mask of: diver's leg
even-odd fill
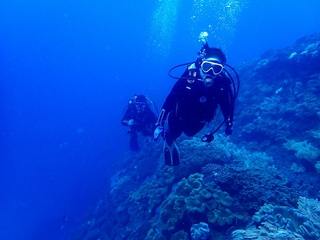
[[[168,119],[168,130],[167,130],[174,141],[175,140],[182,134],[182,123],[176,115],[175,113],[170,113]]]
[[[165,160],[165,164],[171,166],[175,166],[179,165],[180,160],[179,151],[177,146],[175,142],[176,138],[180,136],[182,132],[182,129],[181,124],[178,119],[175,115],[174,113],[170,113],[168,120],[169,129],[165,132],[164,156]]]
[[[139,147],[138,140],[137,132],[134,130],[132,130],[131,133],[130,143],[130,147],[131,151],[139,151]]]

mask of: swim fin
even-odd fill
[[[180,158],[179,151],[176,144],[174,140],[170,141],[165,141],[164,145],[164,149],[163,150],[164,154],[165,164],[169,166],[178,166],[180,162],[179,163]]]

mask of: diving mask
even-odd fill
[[[203,73],[210,73],[210,71],[211,71],[213,75],[217,75],[221,73],[225,67],[216,60],[208,60],[210,59],[202,61],[202,62],[200,66]]]
[[[135,105],[137,110],[139,111],[143,111],[145,109],[146,105],[146,103],[142,102],[136,102]]]

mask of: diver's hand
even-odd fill
[[[201,139],[202,142],[208,142],[209,143],[213,141],[214,140],[214,136],[213,133],[209,133],[207,134],[202,136]]]
[[[128,125],[131,126],[134,124],[134,120],[132,119],[131,118],[128,122]]]
[[[233,125],[230,121],[227,125],[227,126],[225,130],[225,134],[227,135],[231,135],[233,131]]]
[[[160,136],[163,136],[164,132],[164,127],[162,126],[157,126],[157,127],[154,132],[154,140],[157,141]]]

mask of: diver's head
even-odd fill
[[[139,95],[135,97],[135,106],[139,113],[144,111],[146,107],[147,103],[147,100],[145,96],[143,95]]]
[[[207,42],[202,46],[201,50],[198,53],[198,60],[202,61],[209,58],[214,58],[218,60],[222,65],[225,65],[226,63],[226,56],[220,48],[213,48],[209,47],[208,42]]]
[[[200,68],[200,72],[203,82],[206,87],[211,87],[216,76],[222,73],[224,69],[224,66],[226,62],[226,57],[222,50],[218,48],[210,48],[206,42],[199,53],[198,62],[198,64]]]
[[[214,79],[221,73],[223,72],[224,67],[219,59],[212,57],[210,57],[203,60],[200,65],[200,73],[202,80],[202,81],[206,88],[207,87],[211,87],[213,84]]]

